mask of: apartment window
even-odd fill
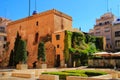
[[[120,37],[120,31],[116,31],[115,33],[115,37]]]
[[[57,48],[59,48],[59,45],[57,45]]]
[[[105,32],[110,32],[110,30],[111,29],[107,28],[106,27]]]
[[[40,25],[39,24],[38,20],[36,23],[36,26]]]
[[[0,28],[0,32],[5,32],[5,28],[1,26]]]
[[[120,47],[120,40],[116,40],[115,42],[115,46],[118,47]]]
[[[109,38],[105,39],[108,41],[111,39]]]
[[[56,35],[56,40],[60,40],[60,35]]]
[[[5,48],[5,46],[7,45],[3,44],[3,48]]]
[[[105,25],[110,23],[108,22],[110,21],[107,21],[106,20]]]
[[[96,32],[96,34],[100,34],[100,32]]]
[[[105,32],[110,32],[110,30],[105,30]]]
[[[103,23],[99,23],[100,27],[102,24]]]

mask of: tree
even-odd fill
[[[7,66],[14,66],[14,54],[13,50],[11,50],[9,62],[9,65]]]
[[[26,46],[26,42],[25,41],[21,39],[21,37],[17,31],[17,34],[14,45],[14,49],[12,50],[10,55],[9,66],[15,66],[20,62],[25,63],[26,61],[27,55]]]
[[[45,49],[44,42],[40,42],[38,46],[38,59],[39,61],[41,57],[42,61],[45,61],[46,60],[45,53]]]
[[[21,37],[17,31],[17,35],[14,43],[14,59],[15,57],[14,62],[15,63],[14,66],[17,66],[15,65],[19,63],[17,58],[16,57],[18,48],[19,50],[18,46],[20,45],[18,45],[21,39]]]
[[[17,53],[15,57],[17,63],[21,62],[24,63],[26,62],[27,55],[26,46],[26,42],[24,40],[20,40],[18,44],[18,50],[17,48],[16,53]]]

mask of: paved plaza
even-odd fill
[[[70,70],[74,70],[78,69],[78,70],[82,69],[85,70],[99,70],[104,71],[110,73],[108,75],[98,76],[92,77],[94,78],[98,78],[102,79],[102,78],[106,80],[108,80],[112,79],[113,80],[112,78],[114,78],[112,77],[117,75],[114,73],[119,73],[119,71],[116,71],[112,69],[101,69],[89,68],[83,67],[79,67],[77,68],[54,68],[40,69],[29,69],[23,70],[9,69],[0,69],[0,80],[39,80],[39,76],[40,76],[42,72],[46,72],[59,71]],[[14,74],[17,74],[18,73],[25,76],[22,77],[13,77]],[[30,74],[30,76],[27,75]],[[118,80],[120,79],[115,79]]]

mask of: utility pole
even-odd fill
[[[36,0],[35,1],[35,12],[37,9],[36,5],[38,4],[36,4]]]
[[[29,0],[29,15],[30,17],[30,13],[31,1]]]

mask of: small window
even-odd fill
[[[35,43],[39,42],[38,41],[39,34],[37,32],[35,35]]]
[[[56,35],[56,40],[60,40],[60,35]]]
[[[106,38],[107,41],[111,40],[109,39],[111,38]]]
[[[99,23],[100,26],[102,26],[102,23]]]
[[[7,45],[3,44],[3,48],[5,48],[5,46]]]
[[[115,37],[120,37],[120,31],[116,31],[115,33]]]
[[[7,41],[7,39],[8,38],[4,37],[4,41]]]
[[[39,24],[38,20],[36,23],[36,26],[40,25]]]
[[[64,29],[64,25],[62,23],[61,28],[62,29]]]
[[[59,45],[57,45],[57,48],[59,48]]]

